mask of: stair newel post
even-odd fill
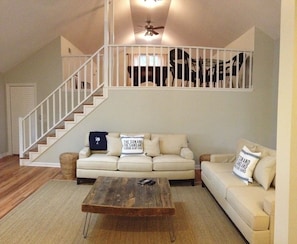
[[[109,52],[109,1],[111,0],[105,0],[104,5],[104,87],[108,87],[109,79],[108,75],[109,73],[109,56],[108,58]]]

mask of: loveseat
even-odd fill
[[[79,156],[76,167],[77,182],[78,184],[87,179],[95,179],[99,176],[115,176],[148,178],[151,177],[165,177],[171,180],[190,180],[194,186],[195,172],[195,164],[193,152],[188,146],[187,136],[184,134],[173,134],[125,133],[91,132],[86,136],[84,148],[79,152]]]
[[[249,243],[273,243],[274,229],[275,188],[276,156],[276,151],[244,139],[240,139],[237,144],[237,148],[236,153],[226,154],[214,154],[204,155],[201,164],[201,171],[202,185],[207,187],[218,203],[233,222]]]

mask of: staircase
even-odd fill
[[[66,134],[80,122],[98,106],[108,98],[108,91],[104,82],[104,67],[103,63],[104,53],[104,48],[101,48],[74,72],[56,89],[35,108],[27,115],[19,120],[20,150],[20,165],[29,165],[36,161],[44,152]]]
[[[94,110],[98,106],[104,102],[107,98],[106,96],[97,94],[99,95],[92,95],[90,103],[89,101],[81,105],[79,109],[74,112],[58,125],[35,145],[25,154],[23,158],[20,158],[20,165],[31,165],[34,161],[38,160],[39,156],[54,144],[61,138],[65,135],[80,122]],[[42,166],[46,166],[44,162]]]

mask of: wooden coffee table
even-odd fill
[[[109,215],[126,216],[136,217],[165,216],[169,224],[170,229],[169,231],[171,242],[175,241],[175,235],[173,225],[173,216],[175,213],[175,208],[171,196],[169,181],[165,178],[149,178],[157,182],[153,185],[139,185],[140,178],[112,177],[98,177],[82,204],[82,211],[86,213],[83,234],[85,239],[87,236],[88,230],[92,213],[97,213]]]

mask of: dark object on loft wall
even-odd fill
[[[214,82],[218,80],[223,80],[224,78],[224,73],[226,77],[235,76],[237,76],[237,72],[240,70],[244,60],[244,53],[239,53],[239,54],[234,56],[231,60],[226,61],[225,66],[223,62],[220,62],[219,64],[219,68],[217,68],[217,64],[216,63],[213,67],[213,79],[212,79]],[[210,80],[210,78],[207,79]],[[217,74],[218,71],[218,76]]]
[[[196,67],[196,60],[194,59],[190,59],[189,54],[181,49],[177,48],[178,49],[172,49],[170,52],[170,58],[171,70],[173,77],[173,81],[175,78],[180,79],[184,79],[184,81],[190,81],[190,74],[191,76],[191,80],[195,85],[196,83],[196,71],[192,68],[190,71],[190,67],[189,65],[191,62],[191,67]]]
[[[207,64],[209,61],[209,59],[203,60],[201,57],[199,60],[199,73],[200,85],[202,86],[204,81],[205,83],[206,81],[206,87],[209,87],[209,82],[213,82],[214,87],[217,81],[223,81],[225,77],[226,78],[231,79],[233,75],[234,77],[237,76],[242,66],[245,57],[244,53],[239,53],[232,58],[232,59],[225,62],[222,60],[215,61],[211,64]],[[203,68],[203,61],[206,61],[206,65],[205,70]]]
[[[137,66],[133,66],[133,75],[131,66],[127,67],[129,73],[129,77],[132,79],[133,77],[133,85],[138,87],[139,83],[139,76],[140,78],[140,83],[149,82],[154,82],[158,87],[159,85],[160,87],[161,81],[163,86],[165,86],[168,73],[168,69],[167,66],[159,67],[161,66]],[[161,68],[162,70],[162,78],[161,75]],[[140,71],[140,77],[139,74],[139,69]]]

